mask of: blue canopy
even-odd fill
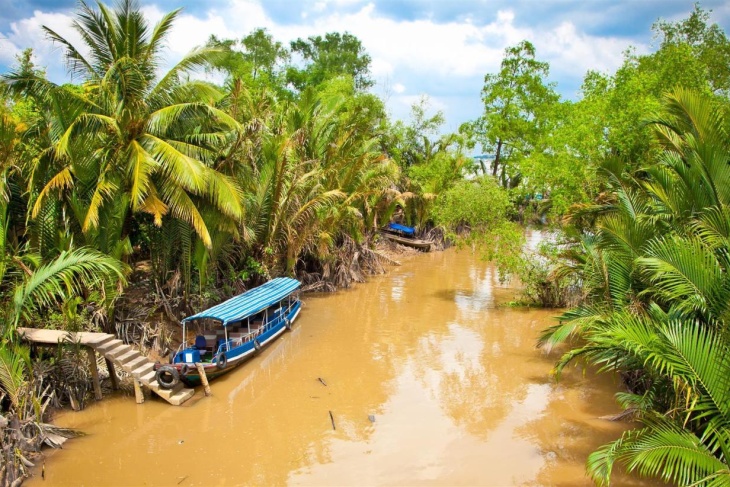
[[[415,234],[415,228],[395,223],[390,223],[389,222],[388,229],[398,231],[406,234],[411,236]]]
[[[183,323],[198,319],[208,318],[221,321],[224,326],[232,322],[239,321],[260,311],[282,300],[301,286],[300,282],[290,278],[276,278],[266,283],[243,293],[215,306],[183,319]]]

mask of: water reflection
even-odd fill
[[[554,357],[546,357],[533,346],[538,331],[551,322],[552,312],[513,309],[500,306],[514,297],[514,289],[499,283],[493,269],[467,252],[422,253],[389,274],[335,295],[309,296],[297,327],[249,364],[213,383],[213,395],[188,407],[174,408],[155,400],[137,407],[131,398],[108,399],[83,412],[64,414],[58,422],[91,433],[51,456],[46,465],[46,485],[379,485],[427,484],[454,485],[587,485],[582,468],[587,453],[619,433],[623,425],[598,421],[597,416],[617,411],[612,395],[617,386],[608,378],[586,384],[579,370],[557,385],[548,376]]]

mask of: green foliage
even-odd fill
[[[474,172],[473,160],[465,155],[466,145],[462,137],[455,134],[438,135],[444,123],[443,112],[430,113],[428,98],[424,96],[411,106],[411,116],[408,122],[398,121],[388,127],[381,139],[384,150],[401,169],[401,177],[394,197],[389,203],[389,211],[394,211],[396,207],[403,209],[406,222],[423,229],[432,223],[432,207],[436,197],[469,174]]]
[[[487,230],[495,227],[506,218],[507,213],[511,206],[507,192],[500,187],[493,178],[485,176],[475,180],[460,182],[441,195],[434,210],[434,219],[436,223],[455,230],[466,227],[477,230]]]
[[[11,408],[22,418],[26,411],[25,402],[30,399],[27,378],[27,369],[30,362],[28,349],[18,345],[5,345],[0,348],[0,386],[7,396],[10,402]]]
[[[84,295],[94,287],[101,286],[102,291],[106,288],[114,289],[118,281],[124,282],[123,266],[120,261],[90,249],[80,248],[70,252],[63,252],[54,260],[38,268],[15,288],[13,300],[13,324],[17,324],[22,316],[27,316],[32,309],[41,308],[51,308],[58,303]],[[6,334],[14,328],[5,329]]]
[[[660,110],[664,94],[680,87],[713,95],[721,105],[730,85],[730,72],[727,67],[730,59],[730,42],[720,26],[708,23],[710,13],[697,6],[688,18],[677,22],[658,21],[653,28],[660,45],[655,52],[639,55],[632,49],[627,50],[623,64],[614,74],[586,73],[578,102],[560,101],[548,79],[549,65],[537,60],[534,47],[527,40],[507,49],[499,72],[486,75],[483,91],[484,113],[479,119],[462,125],[460,131],[469,142],[493,157],[490,168],[483,164],[482,172],[498,177],[502,186],[514,188],[521,196],[539,193],[549,196],[546,205],[554,217],[565,215],[573,205],[590,204],[606,187],[600,169],[608,159],[618,157],[630,163],[632,170],[645,166],[662,152],[647,121]]]
[[[688,18],[674,23],[662,20],[658,21],[653,27],[656,36],[661,38],[660,50],[689,47],[692,55],[705,69],[704,77],[706,77],[713,92],[727,96],[730,92],[730,43],[724,30],[717,24],[707,25],[712,11],[704,11],[697,2],[693,11]]]
[[[482,147],[483,152],[494,155],[491,170],[491,175],[498,178],[504,187],[516,187],[522,178],[521,169],[521,162],[532,153],[540,150],[538,142],[540,135],[549,130],[552,119],[551,114],[553,105],[558,102],[559,97],[554,90],[554,86],[546,81],[549,73],[549,64],[537,60],[534,46],[529,41],[523,41],[517,45],[506,48],[499,74],[486,74],[482,97],[484,104],[484,115],[461,129],[465,132],[471,134]]]
[[[541,343],[551,346],[576,335],[582,342],[563,356],[556,366],[556,373],[579,356],[607,371],[622,372],[630,393],[621,395],[622,402],[644,423],[644,428],[626,433],[620,439],[597,450],[588,461],[589,472],[599,484],[608,484],[615,461],[624,464],[628,470],[681,485],[728,485],[730,475],[727,458],[730,451],[730,371],[728,331],[730,288],[728,251],[730,243],[727,184],[730,147],[721,110],[709,95],[678,88],[664,99],[663,108],[652,125],[658,150],[652,164],[632,173],[631,165],[613,161],[602,168],[611,190],[603,202],[578,209],[580,215],[592,214],[596,221],[561,272],[583,283],[586,302],[561,316],[561,323],[545,331]]]
[[[545,241],[541,242],[535,250],[526,249],[521,254],[519,261],[511,267],[522,285],[523,303],[551,308],[561,308],[576,302],[580,297],[580,284],[568,274],[561,271],[562,265],[566,257],[565,249],[568,244],[564,242],[557,243],[550,240],[553,236],[548,234]]]
[[[45,29],[47,36],[64,48],[70,69],[81,77],[86,91],[82,94],[52,84],[34,74],[18,71],[5,76],[16,92],[28,92],[38,106],[48,110],[61,123],[38,155],[45,160],[32,171],[33,195],[31,218],[36,218],[58,198],[63,205],[75,205],[80,229],[89,244],[96,240],[100,220],[125,212],[114,204],[119,194],[126,198],[130,213],[119,224],[130,225],[124,220],[142,212],[152,215],[156,224],[161,224],[163,216],[169,214],[188,223],[206,245],[211,245],[210,233],[202,216],[203,206],[208,203],[225,215],[236,218],[241,216],[240,191],[233,182],[208,166],[218,139],[237,124],[227,114],[207,104],[208,100],[221,97],[213,87],[199,82],[180,83],[180,76],[190,69],[201,66],[217,53],[209,49],[195,49],[158,80],[156,71],[160,49],[178,12],[169,13],[151,30],[134,0],[125,0],[112,11],[100,3],[97,11],[82,3],[74,27],[88,46],[82,51],[50,29]],[[62,105],[53,102],[58,96],[74,102]],[[126,237],[123,230],[115,233],[121,241]],[[102,247],[106,250],[117,244],[106,242]]]
[[[475,180],[459,182],[439,196],[433,210],[434,222],[447,229],[449,237],[462,244],[478,246],[486,259],[494,261],[503,277],[515,271],[520,264],[521,247],[524,243],[524,233],[521,227],[510,222],[507,217],[512,206],[507,192],[490,176],[483,176]]]
[[[237,82],[244,83],[249,89],[262,90],[271,90],[286,99],[288,92],[285,79],[287,64],[290,60],[290,53],[282,43],[274,40],[272,36],[263,28],[258,28],[240,40],[221,40],[214,36],[209,39],[207,46],[221,53],[210,59],[210,67],[223,72],[228,76],[227,84],[231,86]]]
[[[291,42],[291,53],[301,56],[305,64],[304,68],[289,67],[287,71],[287,79],[297,89],[301,91],[308,87],[314,87],[329,79],[343,75],[351,77],[357,90],[364,90],[372,86],[374,82],[369,78],[370,56],[365,51],[360,40],[346,31],[343,35],[334,31],[323,36],[311,36],[305,40],[300,38]]]

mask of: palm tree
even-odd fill
[[[113,11],[100,2],[94,10],[82,1],[73,26],[85,42],[85,49],[78,49],[51,29],[44,27],[48,37],[64,48],[69,69],[83,80],[83,93],[73,96],[78,108],[68,119],[66,123],[55,123],[45,155],[52,170],[44,175],[32,173],[31,180],[38,184],[30,216],[37,218],[49,200],[59,192],[67,194],[66,200],[79,220],[80,228],[90,244],[99,236],[93,233],[105,222],[121,219],[117,233],[123,240],[129,231],[130,219],[140,213],[149,214],[156,225],[162,225],[165,215],[188,222],[206,246],[211,246],[211,234],[201,209],[206,205],[234,220],[242,217],[241,192],[232,179],[211,168],[218,152],[238,125],[231,117],[210,105],[210,101],[219,99],[222,95],[209,84],[194,81],[182,82],[181,75],[204,64],[217,53],[211,49],[195,49],[166,73],[158,77],[161,49],[180,10],[168,13],[151,31],[135,0],[122,0]],[[10,73],[6,78],[15,88],[33,91],[39,98],[57,93],[63,89],[31,76]],[[121,207],[115,203],[120,197],[127,200]]]
[[[546,331],[541,342],[552,345],[578,335],[585,343],[567,352],[556,365],[556,371],[581,356],[601,369],[622,372],[630,391],[618,395],[619,401],[645,425],[642,429],[627,432],[620,439],[601,448],[589,458],[589,472],[600,484],[609,484],[614,462],[619,461],[632,471],[682,485],[730,485],[730,345],[728,329],[730,314],[730,213],[728,188],[730,148],[721,113],[709,98],[680,89],[666,96],[664,113],[654,123],[663,150],[654,165],[627,175],[619,164],[607,164],[612,197],[604,204],[580,210],[596,215],[595,232],[583,238],[571,270],[586,289],[587,302],[562,316],[562,322]]]

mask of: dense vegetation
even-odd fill
[[[380,99],[370,93],[370,59],[355,36],[336,33],[296,40],[287,48],[260,28],[241,40],[211,39],[164,72],[163,46],[179,11],[168,13],[155,27],[148,24],[135,1],[127,0],[114,6],[80,4],[74,26],[85,45],[75,46],[48,28],[45,33],[63,52],[76,84],[55,85],[33,62],[32,51],[25,51],[11,72],[4,74],[0,108],[0,341],[0,402],[10,422],[0,425],[3,466],[0,483],[8,485],[22,478],[29,462],[26,456],[40,445],[49,426],[42,424],[46,406],[82,402],[89,388],[59,372],[75,350],[69,346],[41,364],[17,339],[16,328],[23,325],[115,331],[120,299],[135,288],[139,307],[150,305],[150,321],[172,320],[278,275],[295,275],[311,288],[336,289],[379,269],[388,258],[376,249],[377,230],[398,208],[405,223],[431,228],[430,208],[439,193],[467,174],[470,159],[460,155],[457,138],[438,138],[442,115],[428,113],[426,100],[415,106],[411,123],[391,122]],[[87,358],[74,356],[76,377]],[[219,84],[203,81],[197,74],[225,80]],[[294,64],[292,53],[303,60]]]
[[[133,0],[124,0],[115,7],[80,5],[74,26],[86,45],[77,47],[47,28],[48,38],[62,48],[76,84],[54,85],[25,50],[12,71],[4,75],[0,116],[0,403],[13,432],[0,423],[1,483],[22,479],[28,462],[24,455],[40,444],[45,409],[84,395],[83,381],[58,373],[72,346],[42,367],[17,340],[18,325],[114,330],[120,300],[134,290],[153,296],[154,310],[171,320],[277,275],[295,275],[313,289],[336,289],[381,268],[376,230],[397,213],[408,224],[455,241],[477,245],[499,265],[503,275],[515,274],[526,284],[526,300],[555,307],[579,303],[540,339],[548,346],[571,342],[556,370],[579,358],[622,375],[629,390],[618,399],[645,426],[600,449],[589,459],[589,470],[598,483],[608,483],[614,463],[682,485],[730,484],[730,399],[727,327],[730,220],[728,112],[730,88],[730,41],[698,6],[686,21],[656,23],[658,50],[645,56],[629,51],[616,74],[587,72],[578,102],[561,99],[533,45],[527,40],[507,49],[499,72],[485,76],[483,116],[463,124],[457,134],[441,134],[442,113],[429,113],[427,99],[414,105],[410,121],[391,121],[382,100],[371,93],[370,58],[357,38],[347,33],[327,33],[283,45],[261,28],[240,40],[211,38],[163,74],[162,48],[179,12],[175,10],[150,27]],[[521,258],[522,222],[555,222],[557,239],[541,249],[542,258]],[[464,155],[476,151],[492,156],[475,160]]]
[[[549,347],[570,339],[570,347],[557,364],[556,373],[579,358],[605,371],[619,373],[628,389],[616,395],[627,416],[637,419],[643,426],[600,448],[588,460],[588,471],[598,484],[608,484],[616,462],[631,471],[679,485],[730,485],[730,344],[728,334],[730,223],[730,142],[727,118],[730,44],[722,30],[706,24],[707,15],[697,8],[690,18],[677,24],[657,23],[662,45],[656,53],[646,56],[628,55],[624,66],[611,78],[588,75],[585,98],[577,103],[602,107],[606,127],[600,139],[605,151],[592,168],[599,192],[594,201],[575,205],[566,213],[575,238],[562,245],[551,276],[577,284],[582,290],[582,304],[562,314],[559,324],[546,331],[540,341]],[[709,60],[724,59],[722,65]]]

